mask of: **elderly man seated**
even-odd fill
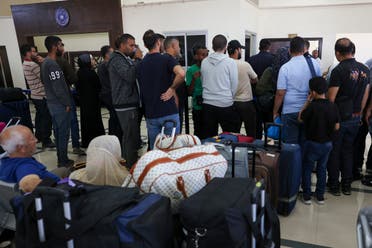
[[[32,174],[37,175],[41,179],[50,178],[57,181],[61,178],[55,174],[48,171],[45,166],[32,157],[36,149],[36,144],[37,140],[29,128],[21,125],[17,126],[13,126],[6,129],[0,134],[0,144],[7,153],[7,156],[1,159],[0,164],[0,180],[11,183],[19,183],[23,177]],[[64,168],[64,171],[59,171],[60,176],[67,173],[67,168]]]

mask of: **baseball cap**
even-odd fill
[[[241,49],[245,49],[245,46],[242,46],[238,40],[231,40],[228,44],[227,50],[228,48],[229,53],[233,53],[235,50],[241,48]]]

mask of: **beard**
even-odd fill
[[[238,55],[238,59],[239,61],[242,57],[241,53],[239,53]]]
[[[62,51],[61,51],[57,49],[56,54],[59,58],[60,57],[62,56]]]

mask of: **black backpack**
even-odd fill
[[[32,194],[14,198],[12,202],[17,221],[16,236],[16,244],[17,248],[51,247],[55,248],[66,247],[67,240],[72,240],[75,248],[106,248],[171,248],[173,244],[173,223],[169,199],[155,194],[139,194],[138,189],[131,189],[109,186],[95,186],[81,183],[77,181],[69,181],[68,183],[60,184],[55,187],[38,186]],[[44,243],[39,240],[38,221],[43,220],[46,240]],[[71,221],[64,214],[66,200],[70,203],[71,215]],[[42,204],[42,211],[35,211],[35,198],[41,198]],[[65,224],[71,225],[66,229]]]
[[[253,201],[260,201],[260,198],[252,198],[252,194],[257,188],[256,183],[252,179],[244,178],[214,178],[206,187],[181,203],[180,211],[181,219],[184,228],[187,232],[187,248],[246,248],[251,247],[252,237],[252,233],[256,240],[256,247],[280,247],[280,225],[278,217],[275,211],[271,206],[267,196],[265,199],[265,207],[258,210],[257,215],[257,220],[253,222],[252,215],[252,205]],[[264,213],[265,218],[264,231],[265,235],[261,235],[260,229],[261,223],[261,218]]]

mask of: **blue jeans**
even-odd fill
[[[178,113],[176,114],[170,115],[162,117],[150,119],[146,119],[146,123],[148,132],[149,140],[149,146],[150,150],[152,150],[154,146],[154,144],[156,137],[161,131],[161,130],[164,124],[165,125],[165,131],[164,129],[165,134],[169,135],[172,133],[173,125],[171,122],[163,123],[166,121],[175,121],[176,125],[176,133],[177,135],[180,131],[180,124],[179,115]]]
[[[298,121],[298,116],[299,112],[296,113],[282,114],[281,119],[282,117],[283,127],[283,142],[291,144],[298,144],[302,147],[304,143],[305,139],[304,130],[303,124]]]
[[[66,112],[66,107],[62,105],[58,104],[48,104],[48,106],[52,119],[54,135],[55,136],[57,152],[58,164],[63,164],[67,163],[69,159],[67,155],[69,135],[70,133],[71,119],[71,115],[72,115],[71,111]]]
[[[79,126],[78,122],[76,106],[74,102],[75,101],[72,101],[71,110],[71,133],[72,147],[75,148],[80,148],[80,143]]]
[[[339,177],[341,171],[342,184],[350,185],[352,181],[353,159],[353,147],[354,141],[359,129],[360,123],[360,117],[357,117],[350,120],[341,122],[339,131],[333,140],[333,148],[329,156],[328,167],[328,181],[330,187],[339,187]]]
[[[326,184],[326,171],[328,158],[332,148],[332,142],[320,143],[307,140],[304,144],[303,153],[304,155],[303,160],[302,183],[303,194],[307,196],[311,196],[311,177],[312,171],[314,167],[315,162],[317,162],[317,166],[316,171],[317,174],[316,193],[317,196],[323,196],[325,192]]]

